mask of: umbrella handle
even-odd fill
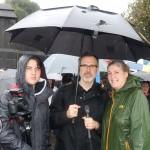
[[[74,125],[75,121],[75,118],[72,118],[72,122]]]

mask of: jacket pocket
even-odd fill
[[[126,150],[130,150],[130,147],[128,141],[125,141],[125,144]]]

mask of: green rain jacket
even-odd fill
[[[148,107],[148,102],[145,96],[141,90],[140,89],[140,85],[139,78],[132,75],[129,75],[128,79],[124,87],[117,91],[113,91],[112,94],[112,100],[109,102],[107,107],[103,118],[102,133],[102,150],[150,150],[150,115]]]

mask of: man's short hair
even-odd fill
[[[97,61],[97,65],[99,65],[99,61],[98,57],[94,54],[89,52],[84,52],[86,53],[83,53],[79,59],[79,65],[81,62],[82,58],[87,57],[94,57]]]

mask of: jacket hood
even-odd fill
[[[44,66],[42,60],[41,62],[40,58],[34,55],[25,55],[21,56],[18,62],[17,66],[16,79],[16,83],[19,87],[23,89],[23,91],[28,93],[32,93],[34,92],[32,86],[33,85],[27,84],[27,83],[25,79],[26,66],[28,61],[33,57],[35,57],[39,59],[40,61],[41,73],[41,77],[42,79],[46,79],[47,81],[47,79]]]
[[[127,82],[125,84],[121,89],[116,92],[118,92],[126,90],[130,88],[137,87],[135,88],[140,88],[141,86],[140,82],[140,78],[135,76],[131,74],[130,73],[127,79]]]

